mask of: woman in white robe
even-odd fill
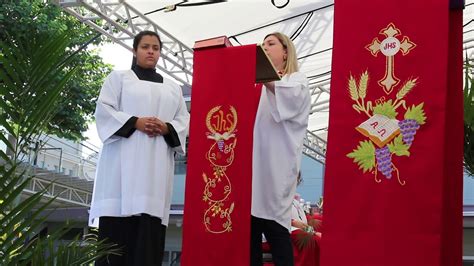
[[[251,266],[262,265],[262,253],[261,245],[263,233],[270,245],[273,261],[276,266],[283,266],[293,265],[293,254],[289,231],[291,227],[291,209],[293,197],[296,191],[296,177],[299,171],[302,155],[303,141],[307,127],[310,107],[310,97],[307,78],[304,74],[298,71],[297,57],[293,43],[286,35],[279,33],[273,33],[266,36],[262,46],[283,78],[279,81],[267,82],[263,86],[254,128],[253,157],[251,223]]]
[[[155,72],[155,67],[160,56],[161,40],[155,32],[145,31],[136,35],[133,43],[135,63],[130,70],[112,72],[105,81],[98,98],[95,116],[98,132],[103,144],[98,163],[90,215],[90,224],[99,224],[99,238],[116,244],[123,249],[121,256],[112,255],[97,261],[95,265],[161,265],[164,249],[165,230],[168,223],[174,172],[174,156],[176,152],[184,154],[186,137],[189,121],[189,116],[180,86]]]
[[[322,221],[319,219],[313,219],[312,214],[307,214],[302,205],[299,195],[295,195],[292,204],[291,234],[290,236],[293,244],[294,266],[319,266],[321,232],[318,232]],[[302,181],[301,172],[297,175],[297,185],[300,185]]]

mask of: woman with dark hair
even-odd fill
[[[90,215],[90,224],[99,224],[99,238],[118,245],[121,249],[121,255],[112,255],[97,261],[95,265],[161,265],[164,251],[165,232],[168,223],[174,172],[174,156],[176,152],[185,154],[185,141],[189,120],[189,116],[180,86],[168,79],[164,78],[154,70],[160,56],[161,46],[160,37],[155,32],[143,31],[135,36],[133,45],[135,62],[131,70],[121,71],[114,71],[106,78],[97,101],[95,117],[99,136],[103,144],[98,163]]]
[[[310,97],[307,78],[303,73],[299,72],[295,48],[291,40],[284,34],[276,32],[268,35],[264,38],[263,48],[280,74],[281,80],[264,83],[262,90],[254,127],[253,161],[252,178],[251,235],[251,266],[262,266],[262,232],[265,236],[271,248],[273,261],[276,266],[293,266],[293,255],[290,237],[292,201],[296,191],[297,176],[301,164],[303,141],[307,127],[310,107]]]

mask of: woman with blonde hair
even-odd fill
[[[307,128],[310,105],[310,97],[307,78],[303,73],[299,72],[295,48],[291,40],[284,34],[276,32],[268,35],[264,38],[263,48],[280,74],[282,80],[263,83],[262,91],[254,127],[252,186],[251,229],[251,266],[262,266],[262,232],[269,243],[271,249],[273,261],[276,266],[284,266],[293,265],[293,255],[290,237],[292,201],[296,191],[297,176],[301,162],[304,136]]]

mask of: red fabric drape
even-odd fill
[[[303,234],[307,234],[301,230],[296,230],[291,232],[290,238],[292,243],[294,259],[294,266],[320,266],[320,246],[321,236],[317,235],[316,234],[312,236],[312,243],[308,243],[303,247],[299,248],[298,244],[301,240]],[[263,253],[271,253],[271,248],[268,242],[264,242],[262,245]],[[265,262],[263,266],[274,266],[273,262]]]
[[[300,230],[296,230],[292,232],[290,236],[292,241],[294,260],[294,266],[319,266],[320,256],[320,243],[321,237],[317,235],[313,235],[313,243],[309,244],[306,246],[299,249],[297,245],[299,236],[297,235],[305,233]]]
[[[249,264],[250,240],[250,218],[253,128],[260,92],[255,87],[256,45],[200,50],[194,52],[194,69],[188,162],[186,180],[183,236],[182,265],[229,265],[241,266]]]
[[[463,120],[463,99],[462,90],[463,86],[462,75],[463,60],[461,51],[462,49],[462,10],[454,10],[450,12],[449,19],[450,26],[449,31],[448,78],[447,82],[446,103],[446,133],[444,142],[445,156],[444,171],[442,225],[442,234],[441,265],[462,265],[462,245],[463,223],[462,219],[463,171],[459,164],[462,163],[464,132],[463,124],[459,122]]]
[[[461,11],[450,11],[448,0],[420,1],[379,1],[373,0],[363,1],[335,0],[334,39],[328,145],[325,180],[324,235],[321,245],[321,266],[354,265],[415,266],[460,265],[462,245],[462,102],[461,94],[462,86]]]

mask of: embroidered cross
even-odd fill
[[[416,44],[410,41],[410,40],[407,36],[403,36],[402,41],[395,37],[401,34],[400,30],[392,23],[391,23],[386,27],[379,32],[387,37],[381,42],[379,42],[378,38],[374,38],[372,42],[365,47],[376,58],[380,51],[386,58],[386,70],[384,78],[378,81],[379,85],[383,87],[384,90],[387,95],[391,93],[394,87],[398,84],[400,80],[395,76],[394,71],[394,58],[397,53],[401,50],[403,56],[407,55],[412,49],[416,47]]]

